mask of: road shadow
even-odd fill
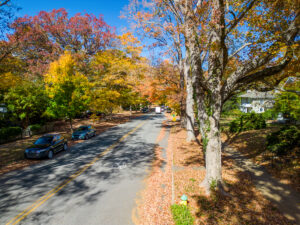
[[[6,174],[0,178],[0,214],[4,215],[18,207],[25,208],[33,202],[45,194],[53,188],[64,183],[70,176],[92,160],[109,146],[117,141],[132,128],[122,125],[111,128],[97,137],[78,144],[72,147],[69,152],[59,154],[52,160],[46,160],[39,164],[33,165],[25,169]],[[93,190],[93,186],[88,182],[106,182],[110,184],[116,184],[123,179],[141,177],[145,175],[145,166],[149,166],[156,157],[153,150],[157,145],[145,142],[143,138],[134,133],[129,136],[130,142],[122,142],[103,157],[97,163],[101,168],[93,166],[84,171],[84,173],[70,183],[56,194],[57,198],[63,200],[62,204],[72,199],[76,201],[78,205],[90,204],[100,198],[107,190]],[[153,119],[151,116],[143,116],[139,117],[140,121],[149,120],[150,121],[164,117],[161,115],[155,115]],[[33,220],[39,220],[41,211],[32,214]],[[55,216],[56,209],[51,212],[47,211],[43,212],[50,217]],[[82,179],[87,176],[90,179]],[[48,221],[42,221],[44,225]],[[61,208],[60,204],[57,209]]]

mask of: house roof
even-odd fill
[[[240,97],[248,98],[261,99],[274,99],[275,97],[273,93],[271,92],[264,92],[252,91],[248,91],[248,92],[239,96]]]

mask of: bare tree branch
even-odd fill
[[[296,93],[296,94],[300,95],[300,91],[294,90],[287,90],[282,87],[279,87],[278,85],[282,80],[283,79],[279,79],[278,82],[277,80],[275,85],[269,83],[268,81],[264,80],[262,82],[269,86],[272,90],[276,90],[282,92]]]
[[[228,61],[229,60],[233,57],[239,52],[246,47],[252,44],[253,43],[247,43],[241,47],[231,55],[228,57]]]
[[[230,33],[237,25],[245,16],[249,10],[251,10],[254,5],[257,1],[258,0],[251,0],[250,2],[244,11],[240,12],[237,17],[230,22],[227,26],[228,26],[228,28],[226,32],[226,35]]]
[[[266,77],[276,74],[283,70],[286,66],[291,60],[293,56],[293,52],[290,46],[291,46],[295,43],[295,39],[297,35],[298,35],[300,31],[300,27],[296,25],[299,18],[299,14],[298,13],[294,20],[289,26],[289,27],[285,33],[285,40],[288,48],[284,59],[279,65],[267,68],[263,70],[253,74],[249,75],[251,72],[256,70],[270,62],[275,56],[275,55],[271,53],[273,51],[268,51],[267,55],[263,57],[258,58],[246,63],[240,67],[232,74],[227,78],[222,87],[222,91],[223,99],[227,99],[231,92],[232,92],[242,84],[247,84],[256,80],[261,80]],[[277,43],[276,41],[273,45],[275,46]],[[270,46],[270,50],[271,48],[274,46]]]
[[[251,72],[256,70],[271,61],[271,60],[274,56],[270,53],[263,57],[254,59],[250,62],[245,63],[245,65],[239,67],[234,73],[229,76],[225,82],[222,87],[222,99],[227,99],[229,95],[243,84],[245,85],[250,83],[250,77],[254,74],[249,75]],[[258,74],[254,77],[257,79],[259,78],[259,74]],[[251,81],[255,81],[254,80],[252,76]],[[248,78],[246,80],[245,76],[246,77]],[[260,78],[265,78],[263,77],[262,77]]]
[[[246,84],[256,81],[260,80],[264,80],[263,79],[276,74],[282,71],[288,64],[291,60],[291,58],[289,57],[287,58],[279,64],[275,66],[269,67],[257,72],[241,78],[239,79],[238,79],[237,83]]]
[[[181,24],[183,22],[179,12],[178,13],[178,9],[176,7],[176,2],[175,2],[172,0],[167,1],[169,2],[169,4],[167,3],[165,4],[169,5],[171,10],[174,14],[177,20],[180,21]]]
[[[0,3],[0,7],[4,6],[4,5],[8,4],[8,2],[12,1],[10,0],[5,0],[4,2]]]

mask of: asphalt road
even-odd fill
[[[143,185],[142,181],[147,174],[147,170],[151,164],[158,134],[165,116],[161,115],[149,114],[110,129],[96,137],[74,146],[66,153],[59,154],[52,160],[44,160],[40,163],[24,169],[6,174],[0,177],[0,224],[15,224],[80,225],[121,225],[132,224],[132,210],[135,205],[135,198],[138,191],[142,189]]]

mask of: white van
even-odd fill
[[[161,107],[155,107],[155,113],[157,114],[161,114]]]

